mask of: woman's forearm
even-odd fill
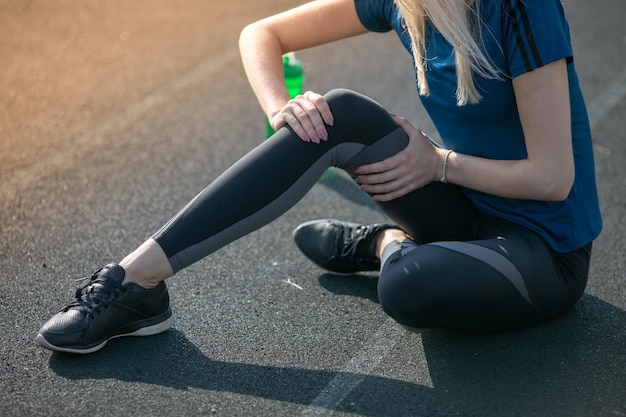
[[[520,160],[491,160],[452,152],[448,157],[446,173],[446,181],[472,189],[490,194],[508,198],[547,201],[561,201],[568,197],[574,178],[573,174],[566,170],[559,170],[556,163],[552,168],[548,166],[543,162],[534,162],[528,159]],[[445,151],[439,154],[442,161],[445,156]]]
[[[249,82],[265,114],[269,117],[281,109],[290,98],[284,82],[284,72],[282,62],[282,53],[287,52],[282,49],[279,39],[259,22],[247,26],[242,32],[239,41],[239,45],[242,62]]]
[[[284,84],[284,72],[282,64],[282,54],[316,46],[368,32],[358,18],[353,0],[316,0],[248,25],[241,33],[239,44],[243,64],[249,81],[265,113],[270,117],[279,112],[291,98]]]

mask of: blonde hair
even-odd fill
[[[482,99],[474,81],[474,74],[493,79],[501,79],[502,75],[482,49],[482,32],[480,28],[480,17],[475,10],[479,10],[478,4],[474,10],[471,6],[471,1],[465,0],[395,0],[403,18],[405,27],[411,39],[411,44],[417,75],[417,82],[420,95],[429,96],[429,88],[425,73],[426,69],[426,19],[430,20],[434,26],[453,47],[458,84],[456,93],[457,105],[461,106],[469,103],[476,104]],[[473,1],[477,4],[479,0]]]

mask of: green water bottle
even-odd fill
[[[289,53],[284,55],[283,56],[283,65],[285,77],[285,84],[289,93],[291,98],[295,98],[297,95],[302,94],[302,88],[305,79],[301,61],[296,58],[295,53]],[[268,138],[275,133],[275,132],[266,119],[266,137]]]

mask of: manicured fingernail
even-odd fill
[[[334,121],[332,117],[328,116],[327,115],[324,119],[326,123],[327,124],[331,126],[333,125]]]

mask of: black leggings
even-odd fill
[[[415,240],[389,244],[384,251],[378,286],[381,308],[400,323],[409,327],[441,327],[472,331],[490,331],[527,325],[563,314],[579,299],[586,285],[591,246],[566,254],[553,252],[540,237],[525,228],[478,212],[459,187],[450,184],[432,183],[400,198],[380,205],[381,209]],[[355,92],[340,89],[329,92],[326,97],[334,116],[334,126],[327,126],[329,141],[318,144],[302,142],[289,127],[283,128],[224,172],[153,236],[165,252],[175,273],[220,248],[276,219],[301,199],[329,167],[339,167],[354,177],[354,170],[362,165],[386,159],[406,147],[409,139],[379,104]]]

